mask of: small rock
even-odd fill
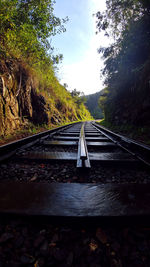
[[[120,260],[112,259],[112,261],[111,266],[114,267],[122,267],[122,264]]]
[[[28,230],[27,227],[23,227],[22,232],[22,234],[25,238],[28,234]]]
[[[44,256],[48,254],[49,249],[48,242],[46,241],[41,245],[40,250],[41,254],[44,255]]]
[[[24,238],[21,236],[20,236],[15,240],[14,244],[16,248],[20,248],[23,244],[24,242]]]
[[[106,244],[107,242],[107,237],[105,233],[101,228],[97,228],[96,235],[97,238],[102,244]]]
[[[49,245],[49,247],[56,247],[56,243],[51,242]]]
[[[64,260],[65,260],[67,255],[66,256],[67,252],[64,248],[64,251],[63,249],[61,250],[57,248],[56,249],[54,252],[54,255],[53,255],[56,260],[60,262]]]
[[[30,264],[34,263],[35,259],[33,256],[27,254],[23,254],[25,255],[22,255],[20,259],[22,264]]]
[[[31,181],[35,181],[37,178],[37,174],[36,172],[30,180]]]
[[[7,266],[6,264],[6,266],[17,267],[21,267],[21,264],[18,262],[14,261],[10,261]],[[0,267],[1,267],[5,266],[3,264],[2,266],[0,262]]]
[[[91,239],[87,238],[83,240],[83,244],[86,245],[89,241]]]
[[[0,243],[3,243],[13,238],[14,237],[13,234],[9,233],[5,233],[1,235],[0,239]]]
[[[36,248],[40,246],[43,241],[44,243],[45,237],[42,235],[40,235],[35,239],[34,244],[35,249]]]
[[[34,267],[40,267],[45,266],[45,262],[44,258],[40,258],[35,262]]]
[[[113,250],[111,253],[111,256],[115,256],[116,254]]]
[[[113,242],[111,246],[113,250],[117,252],[117,250],[118,252],[120,248],[120,244],[118,242],[114,242],[114,244]]]
[[[97,242],[93,239],[92,239],[89,245],[91,251],[95,251],[98,247],[98,246]]]
[[[58,234],[54,234],[54,236],[53,236],[51,241],[52,243],[56,243],[59,239]]]
[[[44,230],[43,228],[40,232],[40,234],[45,234],[46,232],[45,228]]]
[[[72,266],[73,260],[73,252],[70,252],[68,257],[67,260],[67,264],[68,266]]]
[[[2,168],[6,169],[7,167],[7,165],[2,164],[1,167]]]

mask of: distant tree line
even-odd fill
[[[102,119],[103,117],[102,107],[101,109],[98,102],[99,102],[99,99],[102,93],[102,91],[101,91],[99,92],[98,92],[94,94],[86,95],[85,97],[86,101],[85,104],[90,112],[94,119]]]

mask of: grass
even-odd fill
[[[6,86],[10,94],[16,95],[21,94],[25,96],[24,88],[30,86],[34,92],[34,98],[36,102],[40,101],[38,105],[44,106],[43,112],[46,112],[46,119],[42,121],[44,123],[48,122],[48,126],[44,125],[36,126],[29,123],[30,127],[28,129],[24,128],[14,134],[8,135],[5,138],[1,137],[0,142],[5,142],[5,140],[11,140],[17,136],[21,136],[35,134],[43,129],[47,130],[57,126],[49,125],[49,122],[55,122],[59,126],[68,122],[69,121],[92,119],[91,115],[79,98],[78,102],[65,87],[61,85],[57,76],[57,69],[56,65],[53,61],[53,55],[46,44],[50,36],[52,37],[55,31],[63,32],[63,29],[65,21],[64,19],[59,19],[53,15],[53,1],[44,1],[44,6],[42,5],[42,1],[31,1],[30,5],[22,5],[22,1],[4,0],[6,1],[1,1],[1,24],[0,31],[1,35],[0,42],[0,73],[5,80]],[[21,114],[27,113],[27,120],[41,123],[41,118],[38,120],[38,108],[35,108],[35,115],[37,118],[29,118],[32,116],[26,112],[19,112],[18,116]],[[2,118],[7,116],[7,105],[4,103],[9,101],[4,101],[0,107],[0,111]],[[6,124],[2,129],[2,134],[4,135],[10,132],[9,128]],[[40,22],[37,27],[36,16],[40,17]],[[9,75],[12,79],[12,86],[8,79]],[[29,101],[25,99],[28,105],[30,105]],[[18,108],[22,109],[23,104]],[[44,101],[41,101],[41,96]],[[0,100],[2,98],[0,94]]]
[[[104,120],[99,121],[98,123],[103,126],[117,133],[125,135],[136,140],[144,143],[150,145],[150,127],[148,126],[144,126],[140,127],[132,125],[124,124],[126,125],[114,125],[109,122],[108,122],[103,119]]]
[[[52,125],[54,124],[49,125],[49,126],[45,124],[41,125],[35,125],[31,123],[29,123],[28,127],[25,127],[20,130],[18,130],[12,134],[7,135],[3,136],[0,136],[0,146],[14,141],[17,140],[30,136],[31,136],[40,132],[49,130],[62,126],[70,124],[70,122],[65,122],[67,123],[62,123],[58,125]],[[75,123],[80,121],[73,121],[75,122],[71,122],[71,123]]]

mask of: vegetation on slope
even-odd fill
[[[115,41],[108,48],[100,48],[98,52],[103,53],[103,57],[105,61],[105,66],[103,70],[103,75],[105,75],[105,82],[106,88],[103,97],[100,101],[104,110],[105,118],[109,123],[118,125],[122,124],[135,125],[142,127],[146,125],[150,125],[150,118],[149,114],[150,104],[150,70],[149,72],[150,64],[150,0],[125,0],[121,1],[113,0],[106,1],[107,7],[106,12],[103,13],[97,12],[97,27],[98,31],[104,30],[108,36],[113,36]]]
[[[98,122],[98,123],[103,126],[117,133],[128,137],[140,142],[142,142],[146,144],[150,145],[150,135],[149,126],[141,126],[141,127],[131,124],[121,124],[119,125],[113,124],[109,122],[104,119]]]
[[[39,1],[35,0],[5,0],[0,2],[0,75],[0,130],[3,135],[9,130],[13,130],[19,125],[26,120],[32,121],[33,123],[40,124],[57,124],[75,120],[91,118],[90,114],[86,109],[83,103],[78,104],[68,91],[60,84],[56,76],[55,72],[57,64],[62,59],[62,55],[58,55],[54,57],[52,53],[53,49],[50,45],[50,39],[54,35],[65,31],[64,25],[68,18],[62,19],[62,20],[53,15],[53,11],[54,1],[48,0]],[[19,124],[15,124],[17,120]]]
[[[98,102],[100,97],[102,93],[102,91],[96,93],[95,94],[85,95],[86,102],[85,103],[86,106],[90,112],[94,119],[102,119],[103,117],[102,109],[99,106]]]

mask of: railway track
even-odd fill
[[[49,131],[6,145],[0,147],[1,154],[0,159],[0,212],[4,214],[43,215],[55,217],[72,217],[81,218],[85,217],[94,218],[106,218],[148,216],[150,215],[150,208],[149,204],[150,194],[150,175],[149,171],[150,163],[150,148],[125,137],[116,134],[100,126],[94,122],[84,122],[82,123],[77,123]]]

